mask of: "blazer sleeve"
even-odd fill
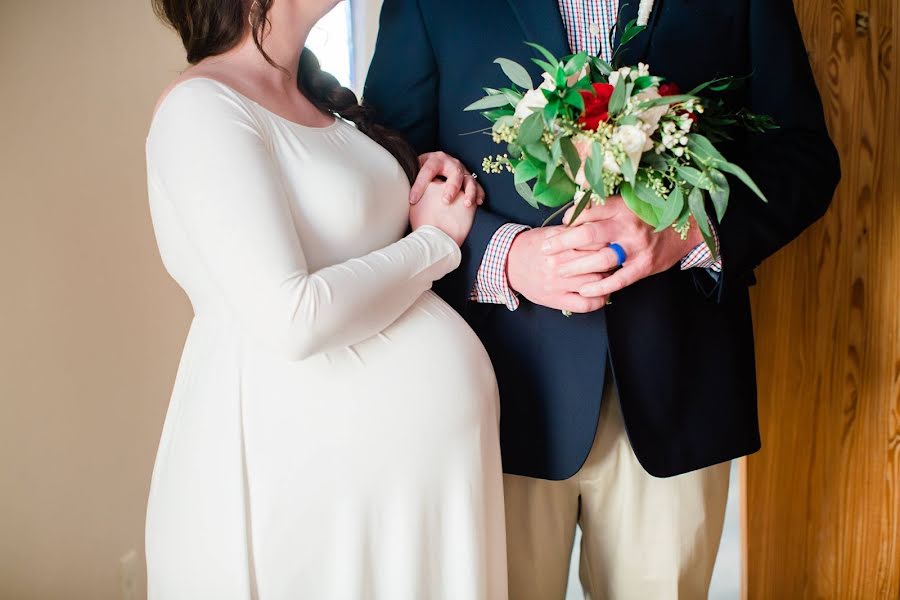
[[[418,229],[399,241],[365,255],[314,271],[308,267],[302,241],[293,222],[290,207],[264,131],[244,105],[209,82],[197,80],[178,85],[159,109],[147,141],[148,178],[153,201],[169,202],[201,265],[248,336],[289,360],[301,360],[316,354],[358,343],[379,333],[401,316],[425,291],[459,264],[459,250],[454,241],[439,229],[428,226]]]
[[[823,215],[829,206],[840,178],[840,164],[838,154],[826,128],[821,100],[813,76],[799,26],[791,0],[750,0],[749,40],[753,74],[749,89],[750,109],[756,113],[772,115],[780,129],[751,137],[746,151],[747,160],[741,164],[768,197],[769,203],[764,203],[742,184],[735,180],[731,180],[732,196],[728,211],[718,227],[723,265],[718,291],[720,299],[726,281],[737,277],[750,279],[754,268],[793,239]]]
[[[424,153],[438,150],[440,75],[439,68],[419,0],[385,0],[382,7],[379,32],[375,51],[364,88],[364,101],[375,109],[376,119],[384,125],[401,133],[417,152]],[[451,290],[441,290],[459,297],[445,298],[456,306],[466,300],[473,289],[487,248],[497,230],[510,221],[489,210],[490,197],[483,206],[478,209],[472,229],[462,248],[462,261],[459,273],[462,283]]]

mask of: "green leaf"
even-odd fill
[[[584,67],[587,61],[588,56],[586,52],[579,52],[570,59],[565,66],[565,72],[571,76],[579,73]]]
[[[660,82],[661,78],[653,76],[639,76],[634,82],[634,90],[636,93],[644,90],[651,86]]]
[[[693,186],[708,190],[712,187],[712,183],[704,173],[693,167],[678,165],[676,169],[677,174],[689,184]]]
[[[634,166],[631,161],[631,159],[626,156],[622,163],[619,164],[623,176],[626,182],[633,184],[635,183],[636,173]]]
[[[665,210],[659,216],[659,222],[655,231],[658,233],[670,227],[682,213],[685,205],[685,201],[683,192],[679,186],[675,186],[665,202]]]
[[[547,163],[546,166],[544,176],[545,176],[545,180],[549,183],[559,167],[559,163],[554,158],[552,161]]]
[[[633,186],[635,192],[641,200],[655,207],[660,208],[665,207],[666,203],[665,199],[659,196],[642,178],[638,178]]]
[[[631,184],[624,182],[621,186],[620,193],[627,207],[636,215],[649,225],[655,229],[658,225],[658,220],[652,206],[646,203],[637,196]]]
[[[729,173],[735,176],[760,198],[765,202],[768,202],[767,198],[748,174],[740,167],[732,163],[725,161],[715,161],[712,166],[718,169]]]
[[[504,94],[500,93],[501,94],[487,96],[471,104],[464,109],[466,111],[481,111],[510,105],[510,101]]]
[[[642,163],[656,171],[667,171],[668,166],[665,160],[660,155],[653,152],[647,152],[642,157]]]
[[[555,81],[557,88],[561,89],[565,89],[567,86],[567,75],[563,66],[560,64],[557,68],[555,72]]]
[[[544,71],[542,72],[550,73],[554,72],[556,68],[555,64],[551,64],[547,62],[537,58],[530,59],[538,66]]]
[[[637,25],[637,19],[634,19],[628,23],[625,28],[620,39],[620,46],[624,46],[647,28],[645,27],[647,26]]]
[[[531,90],[533,87],[533,80],[525,68],[517,62],[504,58],[497,58],[494,62],[499,65],[508,78],[516,85],[526,90]]]
[[[495,123],[500,120],[506,117],[510,117],[511,118],[514,114],[514,110],[511,108],[502,108],[482,112],[482,115],[489,120]]]
[[[500,128],[504,126],[512,126],[515,122],[514,116],[510,115],[506,115],[502,116],[499,116],[495,121],[491,130],[495,132]]]
[[[543,205],[554,208],[561,206],[571,201],[577,189],[575,183],[566,175],[562,169],[557,169],[552,179],[548,182],[543,182],[540,178],[534,188],[534,195],[538,202]]]
[[[627,100],[626,93],[626,87],[625,78],[620,77],[615,86],[609,102],[608,110],[611,117],[617,116],[624,108]]]
[[[652,99],[641,102],[636,108],[639,111],[644,111],[658,106],[679,104],[697,98],[690,95],[682,94],[678,95],[666,96]]]
[[[576,148],[570,138],[564,137],[559,140],[560,145],[563,157],[573,176],[576,176],[581,167],[581,159]]]
[[[538,44],[530,42],[524,42],[529,46],[539,51],[549,63],[556,65],[560,62],[551,52],[542,46]]]
[[[707,170],[707,175],[713,183],[713,188],[708,191],[716,213],[717,221],[721,223],[727,209],[730,192],[730,186],[727,178],[720,171],[713,169]]]
[[[702,135],[694,133],[688,136],[688,149],[702,161],[706,162],[714,159],[721,160],[725,160],[709,139]]]
[[[585,103],[583,98],[579,90],[575,89],[570,89],[565,96],[564,100],[568,105],[573,107],[580,111],[580,112],[584,112],[585,108]]]
[[[688,204],[692,215],[698,226],[708,247],[714,255],[716,251],[715,240],[711,231],[705,204],[705,193],[699,188],[695,187],[691,192],[688,198]]]
[[[597,142],[593,142],[591,154],[587,159],[585,165],[585,176],[592,189],[598,196],[602,196],[605,192],[603,164],[603,151],[601,145]]]
[[[548,127],[558,116],[561,108],[559,98],[555,98],[546,105],[543,110],[543,118]]]
[[[516,184],[525,183],[539,176],[541,169],[533,162],[529,160],[522,160],[516,167],[514,171],[514,180]]]
[[[524,147],[527,154],[543,163],[551,162],[552,159],[549,150],[541,143],[534,143]]]
[[[529,205],[536,209],[539,209],[539,205],[535,197],[531,188],[527,184],[523,183],[516,183],[515,187],[517,191]]]
[[[528,146],[534,144],[539,141],[544,132],[544,125],[541,112],[536,112],[527,117],[520,125],[517,138],[517,143],[522,146]]]
[[[608,77],[613,70],[611,65],[607,62],[603,60],[598,57],[589,57],[589,61],[593,70],[596,70],[599,74],[605,78],[609,78]]]
[[[575,222],[583,211],[587,207],[591,200],[592,195],[589,193],[585,193],[583,197],[575,206],[571,219],[567,225]]]

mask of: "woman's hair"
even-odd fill
[[[269,26],[268,14],[274,0],[155,0],[151,0],[155,14],[179,33],[187,53],[187,62],[195,64],[208,57],[221,54],[235,47],[243,38],[248,26],[255,44],[265,59],[274,67],[284,71],[284,67],[276,64],[263,48],[262,43]],[[415,179],[419,167],[417,155],[410,145],[398,134],[374,121],[372,108],[360,103],[353,91],[341,85],[334,76],[322,70],[318,60],[310,50],[304,48],[300,58],[297,80],[298,89],[319,109],[354,123],[358,129],[390,152],[400,164],[411,182]]]

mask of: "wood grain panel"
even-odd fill
[[[753,599],[900,599],[900,140],[900,92],[897,70],[900,41],[900,2],[892,0],[794,0],[823,99],[830,129],[842,157],[844,177],[834,204],[826,218],[761,268],[753,297],[757,349],[763,450],[745,464],[745,597]],[[856,12],[868,12],[870,32],[856,32]]]

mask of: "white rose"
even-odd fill
[[[615,130],[611,139],[611,144],[620,146],[627,156],[631,163],[635,171],[637,171],[642,155],[653,147],[652,141],[640,127],[632,125],[624,125]],[[604,164],[605,168],[610,171],[617,173],[621,172],[619,167],[610,153],[607,153]],[[611,168],[615,164],[615,169]]]
[[[542,90],[546,90],[551,91],[555,89],[555,84],[552,78],[546,73],[544,73],[544,81],[537,89],[531,90],[525,93],[522,100],[517,105],[515,111],[515,117],[523,120],[535,112],[542,110],[548,103],[547,99],[544,95]]]
[[[517,105],[515,111],[515,117],[524,120],[535,112],[542,110],[549,103],[543,93],[543,88],[528,91]]]
[[[611,72],[608,78],[608,83],[613,86],[616,86],[620,77],[624,77],[627,79],[631,74],[633,70],[629,67],[623,67],[618,70]]]

